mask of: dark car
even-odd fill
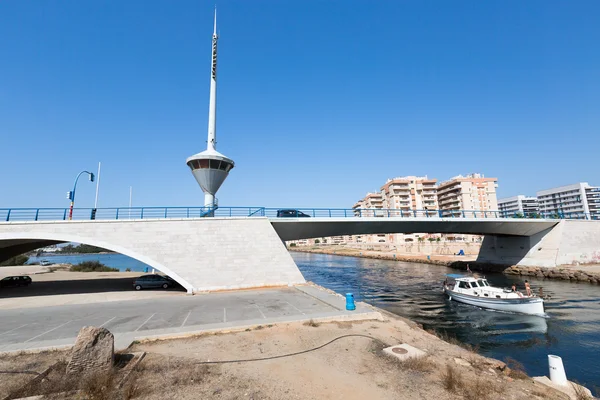
[[[167,289],[171,287],[175,286],[175,281],[169,277],[156,274],[147,275],[141,276],[135,279],[133,286],[135,290],[140,290],[150,288],[160,288]]]
[[[282,209],[277,211],[277,217],[290,217],[294,218],[303,217],[310,217],[310,216],[298,210],[294,209]]]
[[[27,286],[31,284],[32,283],[32,279],[28,276],[10,276],[3,278],[0,282],[0,287],[10,287]]]

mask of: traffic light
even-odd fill
[[[91,211],[91,220],[95,220],[96,213],[97,209],[95,208],[94,207]]]
[[[89,176],[89,180],[92,182],[94,182],[95,178],[95,175],[92,173],[90,173]]]
[[[67,194],[67,199],[72,200],[73,200],[73,193],[72,191],[68,191]]]

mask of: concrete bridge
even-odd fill
[[[147,210],[143,220],[138,212],[121,212],[121,217],[130,215],[133,219],[54,220],[38,217],[46,215],[38,210],[36,214],[37,221],[17,213],[21,218],[0,223],[0,261],[22,253],[52,244],[74,242],[97,246],[129,256],[169,275],[183,285],[190,293],[195,292],[269,286],[291,285],[303,283],[304,279],[282,241],[317,237],[362,234],[414,233],[445,233],[485,235],[478,261],[506,264],[532,265],[549,267],[577,263],[600,263],[600,222],[583,220],[528,219],[498,218],[492,216],[459,218],[378,216],[355,217],[351,212],[348,217],[284,218],[268,217],[250,210],[247,216],[204,218],[171,217],[168,209],[160,218]]]

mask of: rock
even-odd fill
[[[464,360],[461,358],[454,358],[455,363],[459,365],[467,367],[471,367],[471,365],[468,361]]]
[[[492,369],[503,372],[506,368],[507,369],[506,363],[503,362],[499,360],[488,359],[488,360],[487,364],[491,366]]]
[[[106,371],[113,367],[114,359],[114,335],[106,329],[89,326],[82,328],[77,337],[76,342],[72,350],[71,358],[67,366],[66,373],[89,373],[95,371]]]

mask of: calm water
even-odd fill
[[[557,281],[529,279],[534,290],[543,287],[544,294],[552,296],[545,304],[548,318],[521,315],[489,311],[447,300],[440,289],[446,273],[460,272],[445,267],[420,264],[306,253],[291,253],[306,279],[340,293],[353,292],[356,298],[420,323],[426,328],[446,331],[463,342],[479,347],[481,354],[499,359],[513,358],[521,362],[531,376],[548,375],[547,354],[561,355],[569,379],[578,381],[590,387],[600,386],[600,286],[588,284]],[[487,278],[494,286],[509,287],[514,281],[522,290],[524,279],[498,274],[488,274]]]
[[[141,262],[121,254],[112,253],[110,254],[92,254],[70,255],[46,255],[39,257],[30,257],[28,262],[31,263],[38,262],[42,260],[47,260],[52,263],[62,263],[77,264],[84,261],[99,261],[105,265],[110,267],[117,268],[121,271],[125,271],[128,267],[132,271],[138,271],[143,272],[147,268],[152,268]]]
[[[569,379],[578,381],[590,387],[600,386],[600,286],[587,284],[558,281],[529,279],[535,292],[542,286],[545,294],[552,296],[546,303],[547,318],[487,311],[447,300],[440,289],[446,273],[456,273],[458,271],[439,266],[306,253],[291,253],[306,279],[340,293],[353,292],[357,300],[362,300],[422,324],[425,328],[446,331],[463,342],[479,347],[481,354],[500,359],[511,357],[523,363],[529,375],[548,375],[547,354],[561,355]],[[52,262],[77,263],[82,261],[97,260],[107,265],[121,270],[144,271],[147,265],[119,254],[89,254],[83,255],[44,256],[39,258],[31,257],[30,262],[46,259]],[[496,274],[488,274],[487,278],[495,286],[509,287],[514,282],[523,290],[523,279]]]

